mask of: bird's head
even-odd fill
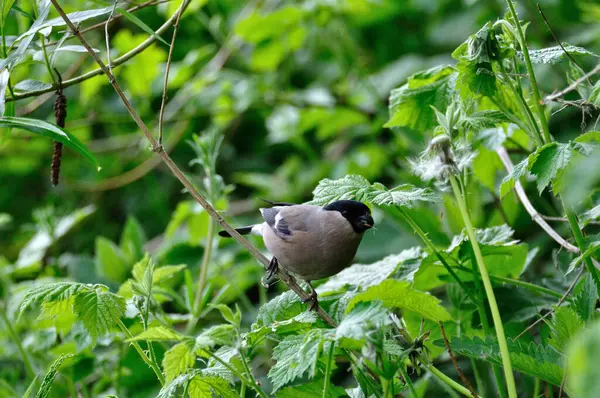
[[[346,218],[353,228],[356,233],[362,233],[374,226],[374,221],[371,215],[371,210],[363,203],[352,200],[337,200],[323,207],[324,210],[331,211],[337,211],[345,218]]]

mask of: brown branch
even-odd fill
[[[157,40],[157,37],[163,33],[175,22],[177,15],[174,14],[162,25],[155,31],[156,34],[151,36],[134,48],[116,59],[111,63],[111,67],[119,66],[145,50]],[[104,69],[100,67],[91,71],[68,80],[62,82],[63,88],[78,84],[91,78],[105,73]],[[35,96],[46,93],[55,91],[57,87],[54,83],[51,87],[38,90],[34,90],[11,96],[5,98],[5,102],[9,102]],[[78,30],[79,37],[84,38],[79,31]]]
[[[537,3],[537,8],[543,19],[548,29],[556,42],[560,47],[569,59],[582,70],[583,70],[583,68],[575,59],[564,47],[554,32],[550,24],[539,3]],[[593,84],[591,80],[590,80],[588,75],[588,81],[592,86]]]
[[[158,144],[162,146],[163,132],[163,118],[166,99],[170,67],[171,65],[173,51],[180,20],[181,16],[183,12],[183,8],[180,7],[174,26],[174,28],[166,65],[164,82],[163,86],[163,90],[159,115],[158,127],[159,131],[158,136]]]
[[[451,349],[444,327],[442,321],[438,321],[441,331],[442,337],[449,355],[457,371],[459,376],[464,384],[465,384],[467,388],[471,393],[474,398],[478,398],[478,395],[460,367]]]
[[[77,36],[88,52],[95,60],[100,67],[101,71],[106,74],[115,91],[138,126],[151,144],[153,149],[167,166],[175,177],[181,182],[192,196],[222,228],[226,231],[239,243],[250,252],[250,254],[266,267],[268,266],[269,260],[257,249],[253,246],[228,223],[224,220],[223,216],[202,196],[191,182],[161,147],[133,107],[110,71],[67,16],[56,0],[50,0],[55,8],[71,30],[75,36]],[[309,295],[298,285],[294,278],[280,268],[277,273],[278,278],[283,282],[302,299],[308,299]],[[335,322],[321,307],[317,307],[316,310],[319,316],[332,327],[336,326]],[[184,0],[179,7],[185,9],[189,4],[191,0]],[[175,15],[170,18],[170,21],[176,19]],[[179,8],[176,13],[179,14]]]
[[[585,267],[581,267],[579,272],[574,280],[567,290],[559,300],[554,308],[549,311],[540,318],[530,325],[518,335],[513,339],[516,341],[527,332],[541,322],[545,320],[548,316],[554,312],[556,308],[560,307],[565,300],[569,295],[579,280],[583,273],[586,269]]]
[[[588,79],[595,74],[600,72],[600,64],[599,64],[589,72],[584,75],[580,78],[575,81],[564,89],[560,91],[547,96],[543,99],[542,103],[547,103],[558,99],[570,92],[574,90],[583,82]]]

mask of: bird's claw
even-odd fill
[[[277,271],[278,269],[278,262],[277,258],[273,257],[272,258],[267,268],[267,272],[266,279],[269,280],[270,280]]]
[[[309,307],[309,311],[315,311],[318,307],[318,300],[317,293],[309,282],[307,282],[311,291],[309,295],[306,299],[304,299],[300,300],[304,303],[308,303],[306,302],[312,301]]]

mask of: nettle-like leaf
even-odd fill
[[[350,301],[346,310],[348,313],[357,304],[364,301],[381,301],[386,308],[398,308],[414,312],[424,318],[436,321],[445,321],[451,319],[450,315],[441,304],[440,300],[433,296],[427,293],[416,290],[412,288],[410,283],[404,281],[390,280],[385,280],[381,284],[371,287],[364,292],[357,295]]]
[[[511,362],[515,370],[541,379],[556,386],[560,386],[563,378],[564,370],[560,365],[561,361],[560,354],[550,347],[545,347],[532,342],[528,344],[508,339],[507,342],[509,350]],[[496,340],[488,336],[485,341],[478,337],[471,338],[467,337],[453,337],[450,343],[451,347],[455,354],[462,355],[470,358],[477,359],[499,365],[501,365],[502,361],[498,344]],[[438,340],[433,343],[440,347],[444,346],[443,340]]]
[[[413,207],[417,201],[433,202],[438,201],[439,197],[431,190],[427,188],[417,188],[409,184],[404,184],[392,189],[389,189],[379,183],[372,184],[366,179],[359,175],[348,175],[343,178],[336,180],[325,179],[321,180],[313,192],[314,197],[310,204],[324,205],[336,200],[346,200],[350,199],[365,202],[371,203],[378,206],[396,206]]]
[[[596,397],[600,388],[600,367],[597,366],[600,355],[600,322],[594,322],[591,326],[585,329],[572,339],[567,349],[567,380],[566,384],[571,392],[571,396],[578,397],[589,398]]]
[[[186,339],[185,336],[178,333],[174,330],[170,328],[163,326],[153,326],[137,335],[131,338],[126,341],[138,341],[142,340],[149,341],[182,341]]]
[[[306,334],[289,336],[280,342],[274,350],[273,357],[278,361],[270,370],[268,374],[269,379],[272,381],[274,390],[277,390],[292,381],[308,372],[308,378],[313,378],[315,374],[318,360],[326,345],[334,343],[326,340],[326,336],[332,333],[331,331],[320,329],[313,329]]]
[[[360,349],[364,344],[367,338],[367,333],[372,330],[382,328],[387,316],[387,312],[380,303],[358,303],[342,320],[335,330],[335,338],[341,347]]]
[[[176,344],[165,353],[162,363],[164,374],[165,372],[166,381],[169,382],[180,375],[185,373],[194,366],[196,356],[193,350],[193,345],[191,341],[187,341]]]
[[[500,196],[503,197],[513,188],[516,181],[529,173],[533,174],[537,180],[537,187],[540,194],[551,182],[554,193],[557,194],[564,190],[564,183],[561,178],[564,170],[568,165],[576,151],[584,155],[588,153],[588,148],[575,142],[563,143],[552,142],[540,147],[533,153],[514,167],[513,171],[503,179],[500,189]]]
[[[246,343],[251,346],[255,346],[261,342],[265,338],[270,335],[276,335],[280,337],[284,337],[288,335],[310,330],[317,321],[317,317],[315,313],[306,311],[297,315],[290,319],[276,322],[262,326],[258,326],[257,323],[253,324],[251,328],[251,331],[243,335],[243,337]]]
[[[509,122],[509,120],[505,114],[496,110],[483,110],[464,117],[459,120],[456,127],[466,130],[478,133],[482,130],[495,127],[499,124]]]
[[[54,362],[45,376],[39,389],[36,395],[36,398],[49,398],[51,391],[53,382],[60,368],[65,360],[74,357],[74,354],[64,354],[57,358]]]
[[[218,345],[231,345],[235,336],[234,326],[229,324],[220,324],[208,328],[196,337],[194,345],[194,351],[201,355],[202,355],[205,350],[212,348]]]
[[[95,289],[96,290],[85,291],[77,295],[74,300],[73,309],[76,316],[90,334],[94,342],[97,337],[108,332],[113,325],[124,315],[126,307],[125,299],[112,293]]]
[[[565,42],[566,43],[562,43],[564,50],[559,46],[550,47],[537,50],[529,50],[530,59],[533,64],[556,64],[563,61],[567,56],[565,51],[570,55],[584,55],[597,57],[600,56],[582,47],[571,45]],[[517,51],[516,54],[524,62],[524,57],[522,51]]]
[[[172,398],[179,397],[185,389],[191,398],[202,398],[215,396],[227,398],[237,397],[235,390],[230,385],[228,381],[220,377],[200,369],[197,369],[190,372],[180,375],[164,385],[157,396],[157,398]]]
[[[75,296],[84,291],[88,291],[94,288],[94,285],[72,282],[57,282],[36,287],[28,291],[23,300],[20,307],[20,315],[28,308],[34,305],[38,305],[44,303],[63,301]]]
[[[587,273],[580,283],[578,292],[575,296],[572,306],[582,320],[586,323],[592,319],[595,312],[596,306],[598,299],[598,290],[594,281],[590,273]]]
[[[600,217],[600,205],[598,205],[585,212],[579,216],[579,223],[581,228],[587,226],[590,222],[598,220]]]
[[[323,392],[324,384],[324,378],[318,378],[308,383],[284,388],[276,393],[276,398],[318,398],[322,397],[329,398],[335,398],[348,396],[342,387],[335,386],[330,383],[327,391]]]
[[[453,66],[443,65],[412,75],[404,85],[391,91],[389,102],[389,108],[390,118],[384,127],[407,127],[420,132],[429,130],[438,125],[432,106],[443,112],[451,101],[455,86],[457,74]]]
[[[286,291],[263,305],[259,310],[255,323],[252,328],[270,325],[282,321],[290,319],[304,312],[306,307],[301,303],[296,294],[292,291]]]
[[[560,307],[554,312],[552,320],[549,324],[551,337],[548,341],[548,344],[555,348],[557,351],[562,352],[568,343],[584,326],[583,322],[576,312],[569,307]]]

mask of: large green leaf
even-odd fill
[[[550,47],[537,50],[529,50],[530,59],[533,64],[555,64],[560,62],[567,58],[565,51],[570,55],[585,55],[598,57],[598,55],[582,47],[571,45],[567,43],[561,43],[565,50],[559,46]],[[517,55],[522,61],[524,58],[522,52],[518,51]]]
[[[186,372],[193,367],[196,359],[196,356],[193,351],[191,342],[181,342],[170,348],[165,354],[162,363],[163,368],[167,382],[169,382],[175,378]]]
[[[357,303],[365,301],[381,301],[386,308],[398,308],[415,312],[424,318],[436,321],[445,321],[451,319],[451,316],[441,304],[440,300],[430,294],[413,289],[410,283],[404,281],[392,280],[385,280],[381,284],[371,287],[364,292],[357,295],[350,301],[346,310],[348,313]]]
[[[73,309],[78,321],[82,323],[85,328],[90,334],[93,341],[98,337],[108,332],[120,319],[124,315],[126,306],[125,299],[112,293],[95,289],[89,291],[85,291],[77,295],[74,300]]]
[[[0,128],[16,128],[21,129],[50,138],[54,140],[62,143],[66,146],[72,149],[83,156],[90,161],[99,169],[98,163],[94,155],[74,136],[55,125],[41,120],[22,117],[7,116],[5,117],[0,117]]]
[[[57,283],[45,284],[29,290],[24,297],[20,307],[20,313],[21,313],[31,306],[43,303],[63,301],[71,297],[75,296],[84,291],[89,291],[94,286],[87,284],[72,282],[59,282]]]

